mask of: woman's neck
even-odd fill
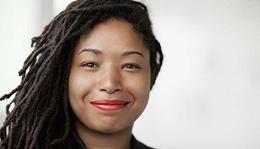
[[[92,130],[84,126],[80,123],[76,123],[76,130],[79,136],[86,146],[90,149],[130,149],[130,142],[132,133],[132,127],[126,129],[119,132],[113,133],[104,133]]]

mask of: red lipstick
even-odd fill
[[[126,107],[126,106],[129,102],[124,101],[120,100],[99,100],[91,102],[90,102],[92,105],[101,110],[107,111],[118,110],[123,108]]]

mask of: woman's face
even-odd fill
[[[141,38],[134,31],[131,25],[128,22],[112,19],[98,25],[88,34],[81,37],[78,44],[75,49],[73,57],[69,80],[69,101],[74,113],[77,118],[76,123],[76,127],[103,133],[114,133],[131,128],[134,122],[140,115],[146,107],[149,96],[150,86],[150,75],[149,50],[144,46]]]

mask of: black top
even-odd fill
[[[132,134],[131,141],[131,149],[155,149],[150,147],[149,147],[144,144],[136,139]]]
[[[155,149],[150,147],[149,147],[144,144],[136,139],[132,134],[131,141],[131,149]],[[73,135],[75,139],[73,142],[72,140],[73,144],[73,149],[87,149],[87,148],[83,142],[80,138],[77,133],[73,133]]]

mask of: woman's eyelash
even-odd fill
[[[141,67],[139,65],[135,64],[127,64],[123,65],[123,68],[132,69],[141,69]]]
[[[81,64],[81,66],[85,67],[96,68],[97,66],[97,64],[93,62],[89,62]]]

